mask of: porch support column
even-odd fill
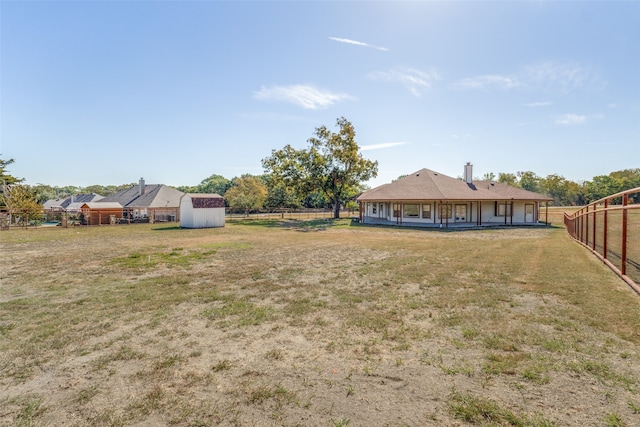
[[[445,220],[446,226],[446,228],[448,228],[449,218],[453,212],[449,212],[449,207],[448,209],[449,204],[448,203],[446,204],[447,208],[447,216]],[[453,209],[453,206],[452,207]]]
[[[504,219],[504,225],[507,225],[507,201],[505,201]]]
[[[545,221],[546,225],[549,225],[548,218],[548,201],[546,201],[545,204]]]
[[[510,205],[510,225],[513,225],[513,220],[514,206],[514,202],[515,201],[511,200]]]

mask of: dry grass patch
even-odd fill
[[[450,232],[350,226],[349,221],[243,221],[233,222],[223,229],[185,230],[154,225],[28,230],[14,230],[0,234],[0,407],[0,425],[101,425],[457,425],[635,425],[640,405],[640,300],[614,274],[556,227]]]

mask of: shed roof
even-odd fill
[[[357,198],[358,201],[421,200],[513,200],[549,201],[554,199],[537,193],[510,186],[502,183],[491,181],[475,181],[470,184],[462,180],[450,177],[425,168],[387,184],[382,185],[366,191]]]
[[[191,204],[194,209],[209,208],[225,208],[224,198],[218,194],[214,193],[188,193],[183,196],[183,198],[187,197],[191,200]]]

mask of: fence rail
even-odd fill
[[[44,211],[32,213],[20,211],[0,212],[0,230],[8,230],[12,228],[35,228],[51,226],[60,226],[64,228],[71,226],[115,225],[137,223],[179,222],[179,208],[152,208],[143,216],[136,216],[132,209],[125,208],[114,216],[114,212],[96,210],[89,212],[80,212],[72,213],[61,211]],[[317,209],[309,208],[264,210],[247,213],[238,213],[226,207],[225,214],[227,221],[240,221],[250,219],[258,220],[289,219],[307,220],[316,219],[329,219],[334,217],[333,209]],[[358,214],[355,210],[340,210],[340,218],[351,218]]]
[[[633,189],[618,193],[596,201],[570,214],[564,213],[564,221],[567,231],[571,237],[590,250],[603,261],[640,295],[640,187]]]
[[[325,209],[303,208],[301,209],[287,209],[265,210],[257,212],[243,213],[234,212],[229,209],[226,210],[226,219],[230,221],[246,219],[297,219],[301,220],[310,219],[332,219],[334,215],[333,209]],[[344,210],[340,210],[340,218],[351,218],[357,216],[357,211],[342,209]]]

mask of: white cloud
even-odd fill
[[[544,107],[552,105],[552,102],[548,101],[543,101],[541,102],[534,102],[523,104],[524,106],[529,107]]]
[[[520,89],[537,90],[542,89],[565,92],[579,88],[598,89],[607,84],[597,74],[589,68],[576,63],[566,62],[544,62],[527,66],[516,72],[509,74],[489,74],[460,79],[452,85],[457,88],[482,90],[497,89],[503,90]],[[526,104],[528,106],[547,106],[546,102],[539,105]]]
[[[568,62],[552,62],[550,61],[528,66],[524,68],[521,73],[528,86],[556,89],[566,92],[579,87],[596,88],[603,86],[604,82],[589,68],[576,63]]]
[[[485,75],[483,76],[478,76],[470,78],[464,78],[455,83],[453,86],[464,89],[481,89],[481,90],[494,88],[501,89],[511,89],[523,86],[523,84],[517,77],[513,76],[491,75]]]
[[[609,103],[608,105],[607,103],[607,108],[609,109],[613,109],[617,108],[617,105],[613,103]]]
[[[574,114],[564,114],[564,115],[557,117],[555,123],[561,125],[574,125],[586,123],[587,119],[587,116]]]
[[[439,74],[435,71],[426,72],[412,68],[397,68],[389,71],[380,71],[371,73],[367,76],[373,79],[394,82],[398,82],[405,86],[413,95],[418,96],[432,87],[433,82],[440,80]]]
[[[256,112],[238,113],[239,117],[249,120],[262,120],[271,121],[275,120],[282,121],[294,121],[303,122],[316,123],[316,120],[311,119],[307,117],[288,114],[283,114],[272,112],[260,111],[262,112]]]
[[[367,145],[360,146],[360,150],[363,151],[375,150],[394,147],[404,145],[408,143],[406,142],[390,142],[388,143],[383,143]]]
[[[555,123],[559,125],[580,125],[589,122],[587,121],[604,119],[604,115],[600,114],[595,114],[587,116],[588,115],[581,115],[570,113],[566,114],[556,117]]]
[[[381,47],[362,42],[344,38],[330,37],[329,38],[329,39],[342,43],[350,44],[360,46],[371,48],[383,51],[389,51],[389,49],[384,47]]]
[[[310,85],[291,85],[289,86],[281,86],[263,87],[254,94],[254,98],[260,100],[271,100],[284,101],[296,104],[305,109],[317,110],[326,108],[338,102],[345,100],[354,99],[350,95],[342,93],[333,93],[328,91],[322,90]]]

